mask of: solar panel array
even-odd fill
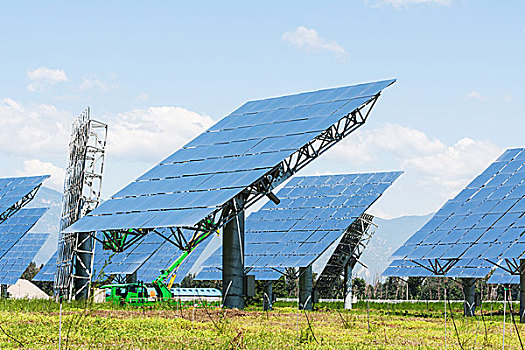
[[[27,233],[17,242],[14,245],[5,255],[0,258],[0,284],[15,284],[32,261],[49,236],[49,233]]]
[[[38,251],[39,251],[49,234],[39,234],[27,233],[46,212],[48,208],[29,208],[31,209],[22,208],[3,222],[0,226],[0,284],[14,284],[21,276]],[[45,237],[44,242],[36,238]]]
[[[68,228],[65,232],[85,232],[115,229],[193,226],[257,180],[301,147],[307,144],[331,126],[372,99],[383,89],[392,84],[394,80],[370,83],[248,102],[180,149],[84,217]]]
[[[492,164],[453,199],[448,201],[424,226],[404,243],[393,255],[420,265],[431,267],[430,262],[436,261],[443,265],[452,260],[459,259],[462,265],[454,266],[447,275],[458,277],[479,277],[486,274],[490,269],[490,264],[480,262],[485,259],[494,263],[506,259],[520,259],[525,251],[525,215],[525,149],[508,149]],[[394,266],[397,262],[390,267],[399,267],[395,272],[404,276],[411,275],[411,266]],[[388,268],[386,273],[392,275],[394,269]]]
[[[4,256],[36,223],[44,214],[47,210],[47,208],[31,208],[29,209],[23,208],[13,215],[0,225],[0,257]]]
[[[277,279],[281,276],[278,271],[291,267],[307,267],[321,255],[330,245],[336,241],[353,222],[364,213],[401,174],[400,172],[374,173],[296,177],[290,180],[277,194],[281,201],[279,205],[269,202],[258,211],[251,214],[246,220],[245,245],[245,266],[254,268],[249,274],[255,274],[257,279]],[[197,275],[197,279],[217,279],[218,275],[217,267],[222,265],[222,249],[218,248],[203,264],[205,268]]]
[[[41,185],[43,181],[50,176],[44,176],[21,177],[11,178],[0,178],[0,215],[8,210],[25,197],[36,188]]]

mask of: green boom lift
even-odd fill
[[[106,301],[110,301],[117,304],[128,304],[134,306],[140,306],[151,305],[160,302],[169,302],[173,301],[173,295],[170,290],[171,287],[176,276],[175,272],[190,253],[205,239],[211,235],[212,231],[209,231],[198,239],[191,249],[182,253],[169,268],[165,270],[161,270],[161,274],[151,283],[156,292],[157,296],[156,300],[151,300],[148,294],[147,287],[143,282],[116,284],[109,284],[99,287],[102,289],[110,289],[110,294],[106,297]],[[164,281],[173,273],[168,286],[164,285]]]

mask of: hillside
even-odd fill
[[[378,226],[375,233],[360,259],[362,263],[368,267],[368,270],[359,264],[355,272],[358,276],[366,278],[369,282],[378,278],[391,261],[390,255],[404,243],[407,239],[427,222],[433,214],[428,214],[421,216],[404,216],[392,219],[375,218],[374,223]]]

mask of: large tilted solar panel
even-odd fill
[[[472,264],[464,267],[470,267],[472,272],[477,267],[486,267],[479,265],[479,260],[488,260],[494,263],[502,259],[519,259],[525,251],[525,220],[524,214],[525,210],[525,151],[521,148],[507,150],[492,164],[453,199],[448,201],[423,227],[404,243],[392,256],[428,265],[429,261],[436,260],[445,263],[450,260],[472,261]],[[462,277],[468,277],[465,270]]]
[[[251,214],[246,220],[245,245],[245,266],[254,268],[253,273],[257,279],[261,279],[256,272],[263,267],[266,274],[268,270],[280,270],[291,267],[307,267],[321,255],[329,246],[333,244],[356,219],[362,215],[401,174],[401,172],[382,172],[378,173],[294,177],[276,195],[282,201],[279,205],[269,202],[258,211]],[[215,268],[222,265],[222,249],[218,248],[202,266]],[[209,279],[213,269],[206,269],[197,275],[197,279]]]
[[[396,80],[383,81],[248,102],[170,156],[87,215],[68,228],[65,232],[83,232],[115,229],[193,226],[257,180],[301,147],[307,144],[344,117],[370,101],[385,88]]]
[[[23,208],[16,213],[1,224],[0,225],[0,257],[4,256],[36,223],[44,214],[47,210],[47,208]]]
[[[41,185],[43,181],[50,176],[46,175],[44,176],[21,177],[9,178],[0,178],[0,215],[2,214],[12,207],[36,188]]]
[[[173,264],[176,259],[180,257],[183,252],[169,242],[165,242],[156,252],[151,255],[137,271],[137,278],[146,282],[152,281],[160,275],[160,271],[166,269]],[[176,276],[174,280],[174,284],[180,284],[182,281],[188,274],[198,259],[211,241],[211,239],[207,239],[196,246],[194,250],[190,253],[176,271]]]
[[[55,280],[55,276],[57,269],[57,265],[56,265],[58,253],[56,250],[55,252],[45,265],[41,268],[37,274],[33,279],[35,281],[41,281],[52,282]]]
[[[15,284],[32,261],[50,235],[49,233],[27,233],[0,259],[0,284]]]

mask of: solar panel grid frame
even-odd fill
[[[488,274],[490,270],[480,262],[486,259],[496,261],[506,258],[519,259],[525,251],[525,238],[522,234],[525,230],[525,166],[525,152],[523,148],[507,150],[453,199],[447,202],[424,227],[414,234],[394,255],[409,259],[457,259],[474,262],[464,267],[460,277],[478,277],[484,273]],[[444,246],[449,246],[446,250],[439,247],[440,243]],[[440,241],[433,236],[441,237]]]
[[[112,229],[177,226],[192,225],[211,213],[293,153],[343,117],[374,98],[382,90],[394,82],[394,80],[326,90],[247,103],[156,166],[71,227],[67,231],[92,231],[102,229]],[[172,184],[172,192],[164,190],[158,193],[157,188],[171,188],[154,183],[158,181]],[[283,137],[286,147],[271,138]],[[279,146],[272,150],[270,144]],[[99,215],[98,220],[92,220],[95,215]],[[111,220],[103,216],[114,216]],[[284,104],[277,107],[277,101]],[[304,114],[309,108],[311,113]],[[280,123],[276,129],[274,123]],[[209,192],[219,192],[213,195]]]
[[[256,280],[261,278],[256,271],[260,269],[272,270],[293,267],[308,266],[328,248],[389,186],[377,186],[381,184],[391,184],[402,172],[384,172],[377,173],[336,175],[297,177],[291,179],[277,194],[281,201],[280,205],[276,206],[271,202],[266,203],[260,210],[251,214],[246,220],[245,249],[245,265],[255,269]],[[221,249],[217,249],[202,265],[206,267],[220,266],[222,259]],[[307,201],[313,198],[333,198],[326,207],[326,201],[309,206]],[[212,276],[211,270],[207,269],[197,275],[197,280],[204,276]],[[287,225],[283,232],[281,222],[294,221],[293,226]],[[361,197],[373,196],[374,200],[363,203]],[[331,216],[325,216],[326,210],[332,209]],[[345,201],[333,201],[343,197]],[[336,214],[342,210],[345,214]],[[319,215],[325,219],[319,220]],[[332,202],[335,206],[331,207]]]

